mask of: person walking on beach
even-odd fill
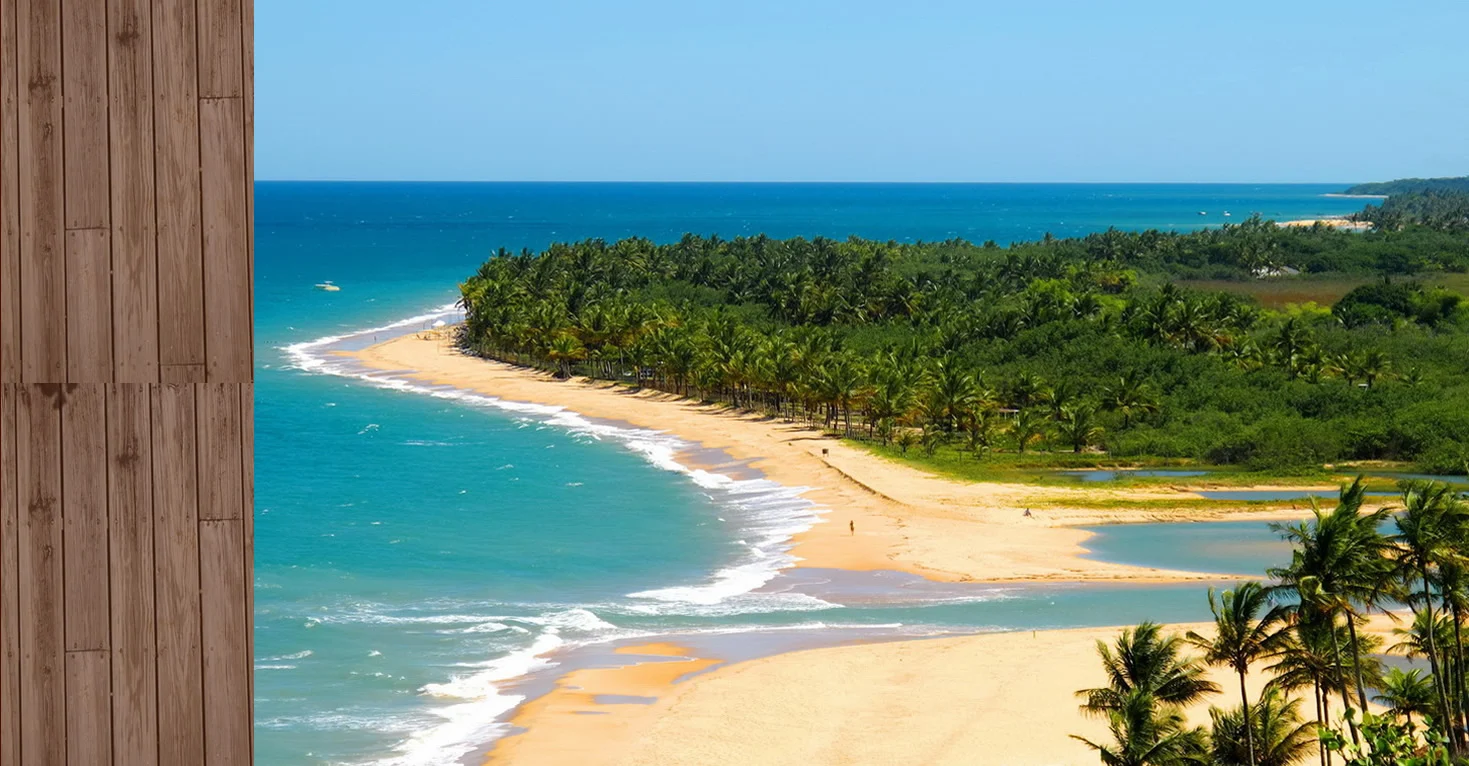
[[[855,524],[854,520],[849,520],[849,530],[851,535],[855,535]]]
[[[1024,510],[1024,517],[1030,518],[1032,515],[1031,510],[1027,508],[1027,509]]]

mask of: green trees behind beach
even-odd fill
[[[1419,280],[1469,271],[1469,235],[1414,225],[1355,234],[1326,227],[1282,228],[1258,219],[1189,234],[1113,230],[1075,239],[1046,239],[1005,247],[961,241],[908,244],[862,240],[685,237],[665,246],[643,239],[557,243],[541,253],[497,253],[460,287],[467,318],[461,343],[474,353],[557,372],[620,381],[799,421],[907,455],[1025,453],[1146,457],[1278,469],[1347,460],[1403,460],[1435,473],[1463,471],[1469,443],[1469,307],[1458,293]],[[1330,308],[1307,304],[1268,309],[1247,294],[1257,286],[1278,284],[1290,271],[1352,275],[1369,284]],[[1224,278],[1230,292],[1198,291],[1177,284],[1193,277]]]
[[[1112,742],[1086,741],[1106,764],[1138,766],[1209,764],[1216,766],[1285,766],[1305,760],[1316,750],[1323,764],[1338,758],[1349,766],[1448,766],[1469,752],[1469,679],[1464,624],[1469,615],[1469,506],[1446,484],[1417,481],[1402,482],[1400,504],[1370,510],[1364,507],[1364,487],[1360,479],[1342,489],[1335,507],[1316,510],[1310,521],[1276,527],[1292,546],[1291,562],[1270,571],[1271,583],[1246,582],[1208,597],[1215,624],[1209,634],[1168,635],[1152,622],[1124,631],[1114,644],[1097,646],[1108,685],[1079,691],[1083,711],[1107,719]],[[1240,706],[1211,709],[1212,728],[1187,727],[1180,708],[1222,691],[1204,675],[1204,664],[1226,666],[1238,674]],[[1380,657],[1381,639],[1365,630],[1369,615],[1404,609],[1412,614],[1391,632],[1398,640],[1388,651],[1427,663],[1428,669],[1385,669]],[[1252,696],[1245,680],[1250,670],[1264,678]],[[1387,714],[1369,713],[1369,694]]]

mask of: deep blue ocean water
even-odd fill
[[[667,632],[737,633],[774,627],[828,634],[880,626],[907,634],[1199,618],[1206,614],[1201,586],[1161,588],[990,588],[889,603],[824,598],[795,590],[752,592],[782,560],[781,540],[817,512],[782,488],[693,474],[671,463],[667,439],[601,427],[570,415],[388,386],[308,363],[307,343],[416,317],[425,325],[456,298],[456,284],[497,248],[540,248],[555,240],[636,235],[669,242],[684,233],[861,236],[904,241],[964,238],[1001,242],[1118,228],[1192,228],[1259,214],[1282,220],[1356,211],[1363,201],[1322,196],[1341,185],[493,184],[353,184],[260,182],[256,188],[256,666],[257,762],[272,764],[376,763],[442,764],[467,756],[504,730],[494,719],[520,698],[505,682],[558,660],[552,649]],[[1149,561],[1146,540],[1118,554]],[[342,287],[335,293],[312,288],[326,279]]]

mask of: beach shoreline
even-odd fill
[[[692,446],[682,454],[692,468],[716,472],[727,466],[700,463],[696,456],[716,452],[743,470],[753,471],[785,487],[802,489],[802,495],[823,510],[823,519],[793,536],[790,554],[797,559],[796,566],[859,571],[895,570],[942,582],[1088,581],[1153,583],[1221,580],[1235,574],[1176,571],[1109,563],[1086,558],[1085,542],[1093,534],[1077,527],[1121,523],[1301,518],[1305,511],[1282,509],[1157,508],[1158,501],[1200,499],[1185,487],[1130,488],[1062,487],[964,482],[934,475],[878,456],[804,426],[706,404],[651,390],[635,390],[602,381],[558,380],[545,373],[463,354],[453,346],[449,329],[404,334],[354,351],[338,351],[375,371],[435,386],[446,386],[512,401],[563,407],[587,417],[668,433]],[[1115,508],[1091,508],[1086,501],[1101,496],[1120,504]],[[1335,487],[1310,487],[1327,493]]]
[[[729,664],[678,645],[657,644],[619,649],[647,660],[618,667],[577,670],[559,679],[554,690],[519,709],[512,720],[517,732],[497,741],[487,754],[486,766],[570,766],[750,763],[820,766],[857,763],[970,764],[978,751],[991,762],[1017,766],[1094,763],[1096,755],[1072,733],[1100,742],[1109,741],[1105,720],[1081,714],[1075,690],[1106,685],[1095,644],[1113,642],[1126,625],[865,642],[788,652]],[[1184,710],[1190,725],[1208,725],[1210,706],[1231,707],[1238,705],[1238,679],[1229,668],[1211,667],[1207,674],[1223,691]],[[1386,636],[1399,623],[1390,615],[1377,615],[1363,632]],[[1212,622],[1165,625],[1166,632],[1213,634]],[[1266,680],[1259,663],[1246,680],[1252,695],[1258,694]]]

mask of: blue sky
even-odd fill
[[[535,0],[256,0],[256,175],[262,179],[424,180],[856,181],[1060,181],[1337,182],[1469,173],[1469,4],[1460,0],[1215,2],[1135,0],[892,0],[607,1]]]

